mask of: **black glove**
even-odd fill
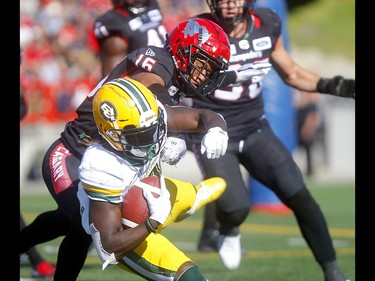
[[[355,80],[353,79],[345,79],[341,76],[336,76],[330,79],[325,78],[321,78],[318,82],[317,87],[317,91],[321,93],[325,93],[341,97],[350,97],[354,99],[355,99]]]

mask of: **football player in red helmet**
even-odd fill
[[[209,108],[221,114],[228,123],[229,147],[224,157],[217,159],[208,159],[199,153],[199,141],[202,135],[190,133],[191,145],[204,176],[211,177],[215,176],[222,177],[227,181],[227,190],[212,207],[217,207],[213,212],[220,225],[215,239],[215,220],[210,227],[205,222],[201,242],[213,240],[213,250],[217,250],[223,263],[228,269],[233,270],[240,266],[241,259],[240,226],[248,216],[250,208],[250,202],[247,185],[240,175],[240,166],[244,166],[251,176],[275,192],[283,203],[291,209],[296,217],[301,231],[315,258],[323,270],[325,281],[347,281],[336,260],[336,254],[323,213],[306,186],[300,170],[289,151],[272,130],[265,113],[263,94],[263,80],[272,66],[285,84],[301,91],[324,93],[350,99],[355,97],[355,79],[346,79],[339,75],[332,78],[323,78],[303,68],[292,59],[284,46],[281,30],[282,24],[280,16],[272,9],[261,7],[253,8],[254,0],[206,0],[212,12],[199,14],[195,17],[214,21],[224,29],[229,38],[231,49],[230,65],[229,70],[238,70],[236,82],[220,88],[205,96],[199,95],[192,99],[192,108]],[[243,79],[242,74],[252,72],[257,75]],[[275,95],[280,93],[275,90]]]
[[[182,22],[167,36],[166,45],[167,50],[170,52],[178,74],[179,89],[187,96],[193,96],[197,94],[205,95],[210,93],[213,87],[208,87],[209,83],[216,88],[220,87],[225,76],[221,76],[220,70],[229,68],[230,48],[228,39],[223,29],[213,22],[201,21],[201,19],[195,19]],[[201,81],[202,77],[204,77],[203,83],[197,84],[197,80]]]
[[[92,241],[91,236],[86,233],[81,225],[80,206],[77,196],[79,178],[77,172],[84,152],[87,146],[98,133],[92,110],[92,101],[98,89],[106,82],[113,79],[129,77],[143,84],[155,95],[161,103],[175,106],[184,95],[192,96],[209,93],[208,87],[215,89],[230,78],[236,80],[236,74],[226,72],[230,55],[229,41],[225,33],[217,24],[205,19],[191,19],[182,22],[168,35],[169,40],[165,47],[149,46],[141,47],[130,53],[109,72],[88,95],[76,111],[78,115],[75,119],[67,123],[59,137],[48,149],[43,160],[42,167],[43,178],[58,207],[55,211],[45,212],[40,215],[20,232],[20,253],[24,252],[41,241],[45,242],[60,236],[65,236],[60,246],[56,265],[55,280],[72,281],[76,280],[85,260]],[[222,157],[222,153],[215,152],[227,150],[220,146],[221,141],[226,139],[226,132],[219,128],[215,128],[209,132],[209,136],[206,141],[220,144],[216,151],[209,151],[202,147],[201,153],[206,153],[208,158]],[[50,228],[49,221],[54,221],[54,232],[45,230]],[[165,153],[164,149],[161,154]]]

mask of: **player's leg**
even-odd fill
[[[19,248],[21,253],[25,252],[32,247],[36,245],[50,241],[66,234],[69,228],[69,221],[67,217],[62,213],[60,209],[55,210],[47,211],[40,214],[29,224],[20,230]]]
[[[77,197],[77,187],[72,188],[72,187],[60,193],[58,197],[60,204],[66,207],[70,206],[70,212],[65,212],[68,214],[70,221],[70,229],[63,239],[59,247],[58,256],[57,254],[56,271],[54,281],[65,281],[69,280],[71,281],[76,280],[85,262],[89,248],[92,242],[91,236],[86,233],[81,224],[80,207],[79,201]]]
[[[262,127],[261,133],[251,135],[245,143],[243,156],[245,160],[243,164],[251,173],[251,175],[263,184],[271,189],[277,194],[281,201],[291,209],[295,215],[302,234],[313,253],[315,258],[322,268],[325,275],[326,281],[345,281],[346,279],[337,265],[335,252],[326,221],[322,212],[319,206],[306,187],[303,178],[301,171],[294,161],[290,153],[287,149],[276,136],[267,124]]]
[[[238,156],[239,142],[230,142],[226,154],[218,159],[209,159],[204,155],[197,153],[195,155],[202,171],[202,174],[206,177],[220,176],[226,181],[227,185],[226,189],[220,198],[215,201],[216,209],[216,216],[220,225],[217,246],[220,257],[225,266],[229,269],[235,269],[240,265],[241,257],[241,248],[239,227],[246,218],[249,212],[250,205],[250,201],[246,185],[242,178]]]
[[[36,248],[37,247],[30,247],[25,253],[28,257],[31,265],[33,269],[32,276],[35,277],[51,277],[54,275],[55,271],[55,267],[49,263],[44,259]],[[20,230],[21,230],[26,227],[26,225],[21,214],[20,215]]]
[[[119,260],[117,266],[124,270],[138,275],[147,280],[164,281],[205,281],[207,280],[200,271],[198,267],[181,251],[176,247],[165,237],[159,233],[155,234],[151,233],[144,241],[125,256]]]
[[[213,252],[217,251],[217,241],[219,233],[219,223],[216,217],[216,203],[213,202],[208,204],[204,207],[203,225],[198,243],[198,250],[202,252]],[[201,156],[200,149],[200,144],[195,144],[190,141],[189,140],[190,135],[187,135],[186,137],[188,149],[196,155],[196,160],[202,174],[203,178],[207,178],[204,169],[200,160]]]
[[[72,281],[76,280],[83,266],[90,246],[92,241],[91,236],[86,233],[81,225],[80,204],[77,195],[77,190],[79,181],[78,172],[78,167],[80,163],[80,159],[71,153],[60,141],[56,141],[47,152],[43,160],[43,178],[51,194],[54,198],[58,206],[68,219],[68,231],[61,243],[59,248],[56,265],[56,269],[54,281]],[[66,223],[62,221],[57,221],[54,223]]]
[[[226,183],[222,178],[214,177],[202,181],[195,186],[191,183],[178,180],[167,177],[165,177],[166,186],[170,193],[172,207],[170,216],[167,219],[163,225],[163,229],[172,222],[178,222],[197,212],[205,205],[218,199],[223,193],[226,187]]]
[[[219,223],[216,217],[216,204],[217,203],[213,202],[206,205],[204,209],[203,224],[202,230],[200,236],[198,243],[198,250],[202,252],[217,252],[217,242],[219,234]]]

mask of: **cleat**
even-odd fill
[[[56,268],[52,265],[46,261],[44,261],[42,262],[36,266],[36,269],[32,271],[32,277],[37,278],[53,277],[55,273]]]
[[[178,222],[195,213],[199,210],[205,205],[218,199],[222,194],[225,190],[226,184],[225,180],[219,177],[214,177],[202,181],[195,186],[197,191],[195,200],[193,206],[186,212],[179,215],[175,221]]]
[[[198,251],[207,253],[210,252],[217,252],[217,242],[219,234],[219,231],[216,229],[206,229],[202,232],[198,245]]]
[[[241,253],[240,234],[239,234],[235,236],[228,236],[220,235],[219,234],[217,247],[219,255],[225,267],[229,269],[230,270],[234,270],[238,268],[240,264],[241,260]]]
[[[226,183],[224,179],[218,177],[214,177],[214,178],[207,179],[203,181],[196,185],[196,188],[197,192],[195,201],[192,207],[187,213],[191,215],[192,214],[196,213],[199,209],[205,205],[218,199],[222,194],[225,190],[226,186]]]
[[[349,279],[344,276],[344,274],[339,270],[341,269],[335,269],[331,271],[325,273],[325,281],[350,281]]]
[[[350,281],[349,278],[345,277],[345,276],[340,269],[336,262],[337,261],[335,261],[327,263],[324,267],[325,281]]]

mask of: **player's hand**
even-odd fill
[[[228,144],[228,137],[227,132],[218,127],[214,127],[214,128],[209,129],[207,133],[204,136],[201,142],[201,154],[207,153],[206,154],[208,159],[214,159],[224,155],[226,151]]]
[[[269,63],[260,63],[252,64],[254,63],[250,63],[244,65],[236,71],[235,71],[237,76],[236,81],[236,83],[241,83],[249,80],[257,76],[263,76],[268,73],[271,69],[272,65]]]
[[[177,167],[180,162],[186,153],[187,147],[186,148],[186,143],[184,139],[177,137],[167,137],[165,146],[163,148],[160,154],[161,156],[161,161],[162,161],[170,165],[174,165]]]
[[[163,224],[168,217],[171,211],[170,194],[167,188],[166,189],[165,181],[163,176],[161,176],[160,179],[160,188],[161,190],[160,195],[157,199],[152,193],[151,190],[144,188],[143,190],[143,194],[147,202],[150,213],[150,219],[156,220],[157,221],[161,224]]]
[[[325,93],[341,97],[350,97],[354,99],[355,99],[355,80],[353,79],[346,79],[341,76],[338,75],[330,79],[322,78],[319,81],[317,87],[318,92]]]

